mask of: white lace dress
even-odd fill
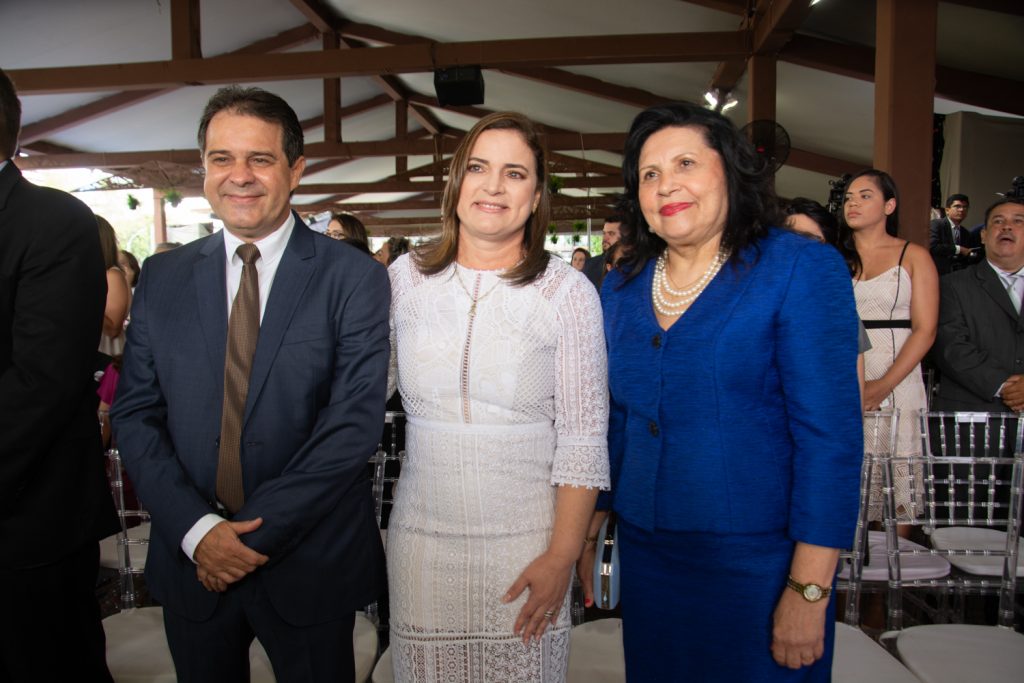
[[[453,266],[437,276],[424,277],[404,255],[389,268],[392,285],[392,354],[397,360],[397,382],[407,414],[407,453],[389,526],[388,555],[391,649],[397,682],[516,682],[565,680],[568,656],[570,617],[568,594],[555,626],[526,648],[513,632],[513,624],[529,593],[506,605],[500,599],[526,566],[547,549],[553,525],[556,485],[608,488],[606,356],[599,299],[593,286],[569,265],[552,256],[545,273],[527,286],[511,287],[495,273]]]

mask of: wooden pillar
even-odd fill
[[[171,0],[171,18],[172,58],[176,60],[201,58],[200,0]]]
[[[165,208],[163,194],[159,189],[153,189],[154,216],[153,229],[153,246],[168,241],[167,236]]]
[[[324,78],[323,82],[324,142],[342,142],[341,117],[341,78]],[[323,34],[323,50],[337,50],[341,46],[338,33],[331,31]]]
[[[408,112],[409,104],[407,100],[402,99],[394,101],[395,113],[395,137],[398,139],[405,139],[408,135]],[[408,156],[399,155],[395,157],[395,174],[404,174],[408,169]]]
[[[927,247],[933,146],[932,135],[932,121],[934,104],[937,24],[937,0],[878,0],[876,28],[874,165],[892,175],[899,189],[900,236]]]
[[[777,89],[776,70],[776,59],[774,55],[753,55],[748,61],[748,121],[761,120],[776,120],[776,93]]]

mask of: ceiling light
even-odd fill
[[[738,104],[738,100],[731,97],[730,96],[722,107],[720,111],[723,113],[733,108]]]
[[[718,98],[713,90],[709,90],[704,93],[704,98],[707,103],[709,108],[714,109],[717,107],[718,102]]]

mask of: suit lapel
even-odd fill
[[[976,274],[979,279],[984,290],[1013,320],[1017,321],[1019,317],[1019,312],[1014,309],[1012,302],[1002,281],[987,260],[983,260],[976,268]]]
[[[21,177],[20,170],[9,160],[6,166],[0,172],[0,211],[5,210],[8,199],[15,185]]]
[[[210,374],[217,388],[216,395],[222,395],[227,329],[227,315],[225,259],[223,233],[219,232],[207,241],[193,267],[193,274],[195,285],[200,323],[206,343],[210,365]]]
[[[296,215],[293,232],[283,253],[274,278],[261,325],[250,377],[249,388],[243,420],[243,426],[248,419],[255,403],[265,383],[285,333],[315,269],[314,261],[315,247],[312,232]]]

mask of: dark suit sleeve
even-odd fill
[[[944,377],[949,377],[985,402],[992,401],[996,391],[1013,373],[1008,369],[1003,367],[984,349],[972,337],[967,317],[972,308],[965,298],[964,281],[961,277],[954,281],[947,278],[940,280],[940,312],[933,355]]]
[[[49,199],[48,206],[31,206],[24,225],[4,225],[5,230],[29,230],[28,244],[8,283],[0,282],[0,296],[7,296],[8,286],[12,294],[11,362],[0,374],[0,508],[15,498],[35,464],[35,458],[46,451],[43,443],[56,437],[73,415],[77,415],[92,384],[90,380],[97,353],[106,289],[106,282],[95,219],[86,206],[66,196],[59,197],[41,193],[40,200]]]
[[[237,516],[241,519],[264,518],[263,526],[243,538],[246,544],[274,559],[286,554],[332,509],[342,495],[358,495],[351,489],[365,484],[367,459],[379,439],[383,423],[388,364],[390,355],[389,328],[390,287],[386,270],[372,264],[344,300],[343,309],[335,319],[338,327],[333,378],[328,402],[319,410],[311,435],[290,461],[280,476],[263,483],[248,498]]]
[[[150,335],[148,302],[150,287],[156,289],[164,280],[154,275],[151,263],[144,264],[134,295],[130,323],[127,329],[127,341],[118,391],[111,412],[116,437],[131,478],[146,508],[160,523],[155,529],[162,533],[169,548],[179,547],[184,536],[200,517],[214,511],[197,489],[182,467],[167,427],[167,403],[157,372]]]
[[[949,233],[949,224],[944,218],[931,221],[929,228],[929,240],[930,252],[934,258],[952,258],[958,251],[957,246],[952,243],[952,240],[948,239]]]

